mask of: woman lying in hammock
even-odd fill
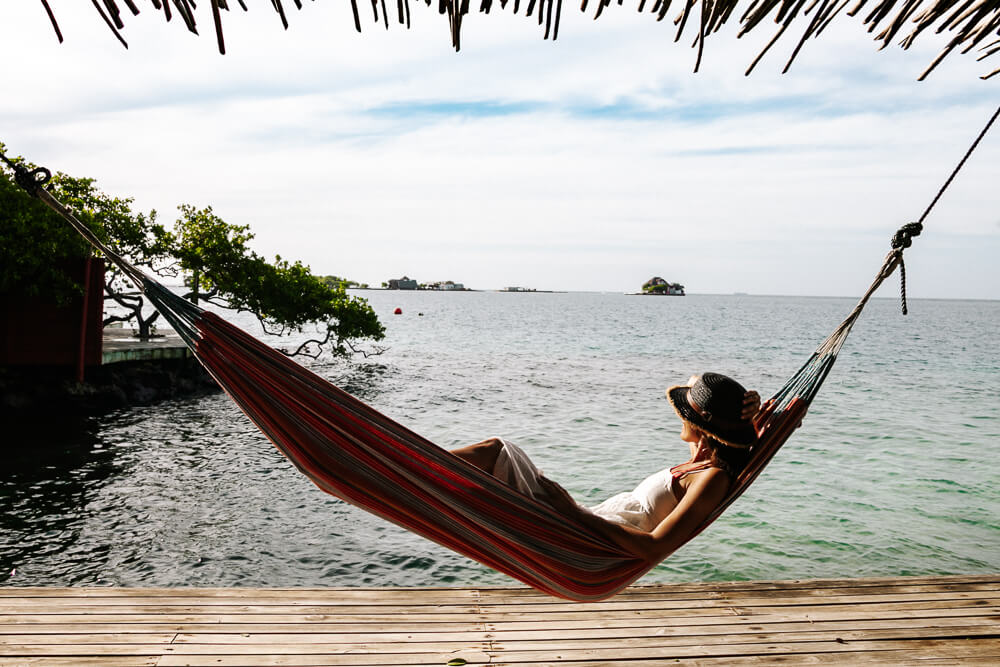
[[[691,454],[689,461],[649,476],[631,492],[619,494],[591,508],[579,506],[562,487],[544,477],[522,450],[506,440],[493,438],[452,452],[522,492],[550,505],[560,512],[598,531],[629,552],[651,563],[657,563],[678,548],[723,499],[742,469],[757,438],[752,422],[760,407],[760,398],[756,391],[747,391],[735,380],[720,374],[707,373],[691,378],[687,386],[670,387],[666,395],[682,421],[681,440],[689,443]]]

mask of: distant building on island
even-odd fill
[[[440,281],[426,284],[417,282],[417,281],[406,276],[398,279],[392,279],[385,283],[383,283],[383,287],[390,290],[421,290],[444,291],[468,291],[462,283],[457,283],[453,281]]]
[[[448,280],[450,281],[436,282],[422,286],[422,289],[448,291],[463,291],[466,289],[462,283],[458,283]]]
[[[508,292],[534,292],[538,290],[532,288],[513,286],[508,287],[504,287],[501,291]]]
[[[418,289],[418,282],[405,276],[399,279],[392,279],[388,281],[388,289],[393,290],[414,290]]]
[[[654,277],[644,283],[642,287],[642,294],[666,295],[685,296],[684,286],[678,283],[671,283],[660,277]]]

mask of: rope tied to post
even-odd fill
[[[998,107],[939,190],[917,221],[903,225],[895,234],[891,242],[892,252],[889,257],[894,256],[899,265],[901,282],[901,298],[902,314],[907,315],[905,271],[905,265],[903,261],[903,250],[912,246],[912,238],[921,234],[923,227],[923,223],[965,164],[1000,115],[1000,107]]]
[[[53,196],[45,186],[50,182],[52,175],[49,169],[42,167],[30,169],[18,162],[12,161],[0,151],[0,160],[14,172],[14,182],[31,196],[39,199],[64,219],[96,249],[113,262],[143,290],[144,276],[141,271],[130,264],[120,255],[106,244],[95,232],[78,219],[75,215]]]
[[[906,282],[905,265],[903,255],[903,249],[911,247],[913,237],[918,236],[922,232],[923,226],[922,222],[917,222],[907,223],[897,230],[891,242],[891,246],[894,251],[897,258],[900,272],[900,287],[901,305],[902,315],[908,315],[906,296]]]

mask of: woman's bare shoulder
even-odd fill
[[[689,475],[680,481],[684,496],[691,501],[698,499],[704,499],[711,503],[716,503],[724,497],[730,486],[731,480],[729,473],[719,467],[712,467],[694,474]]]
[[[686,490],[692,490],[695,488],[709,488],[719,486],[723,486],[728,487],[731,481],[731,475],[725,470],[716,466],[712,466],[696,472],[687,474],[677,482]]]

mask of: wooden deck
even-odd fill
[[[134,361],[145,361],[167,359],[182,359],[192,356],[191,352],[181,338],[171,329],[161,329],[159,336],[147,341],[141,341],[133,333],[131,328],[108,327],[103,330],[102,349],[102,365]]]
[[[560,601],[523,588],[433,589],[206,589],[0,588],[0,665],[100,665],[106,667],[133,665],[399,665],[443,667],[451,663],[578,667],[673,665],[848,664],[1000,664],[1000,574],[988,576],[725,583],[637,586],[604,603],[582,604]]]

